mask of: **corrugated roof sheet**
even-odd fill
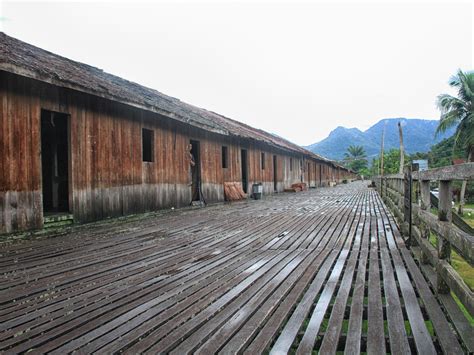
[[[263,142],[289,151],[304,154],[340,167],[337,163],[313,153],[283,138],[215,113],[186,103],[157,91],[108,73],[98,68],[68,59],[26,43],[0,32],[0,69],[17,74],[53,84],[62,87],[66,87],[162,114],[168,117],[203,129],[221,134],[241,137]]]

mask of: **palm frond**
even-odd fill
[[[446,113],[442,114],[437,128],[435,133],[437,137],[440,134],[445,132],[450,128],[457,126],[462,119],[463,113],[456,110],[451,110]]]
[[[449,112],[451,109],[462,110],[467,109],[467,106],[465,102],[459,99],[448,94],[441,94],[440,96],[439,94],[437,101],[437,105],[440,111],[443,113]]]
[[[458,72],[459,80],[458,91],[458,95],[463,101],[468,102],[472,102],[474,98],[474,72],[463,73],[460,69]]]
[[[455,87],[457,87],[461,85],[460,78],[460,74],[462,74],[462,73],[461,69],[458,69],[457,73],[450,78],[448,82],[450,86]]]

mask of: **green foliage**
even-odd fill
[[[415,153],[410,156],[410,160],[421,159],[427,159],[430,168],[435,168],[450,165],[452,164],[452,160],[456,158],[466,158],[466,154],[464,150],[460,147],[455,147],[455,136],[443,140],[437,144],[432,146],[429,152],[425,153]]]
[[[400,162],[400,151],[397,149],[393,149],[384,152],[384,175],[395,174],[399,172]],[[372,162],[371,171],[372,175],[377,175],[379,172],[380,161],[379,158],[374,158]],[[409,164],[409,156],[405,154],[405,162]]]
[[[446,94],[439,95],[437,103],[441,113],[440,121],[437,129],[437,133],[442,133],[452,127],[456,127],[454,142],[455,146],[468,151],[474,146],[474,71],[470,71],[465,73],[458,69],[458,73],[449,80],[449,85],[458,90],[457,97]]]
[[[343,163],[347,167],[358,173],[367,168],[368,163],[366,157],[366,152],[362,146],[350,145],[347,150]]]
[[[370,176],[371,176],[372,172],[371,174],[371,169],[367,168],[369,167],[365,167],[361,169],[358,172],[358,174],[365,177],[366,178]]]
[[[377,158],[373,158],[371,162],[369,172],[370,170],[370,176],[374,176],[379,175],[379,160]]]
[[[471,266],[459,255],[456,252],[452,251],[452,259],[451,263],[453,267],[459,274],[470,289],[472,292],[474,289],[474,268]]]
[[[407,165],[414,160],[424,159],[428,160],[429,168],[435,168],[450,165],[452,164],[452,160],[458,158],[466,159],[466,152],[459,146],[455,147],[455,136],[443,140],[437,144],[432,146],[429,152],[421,153],[420,152],[405,156],[405,161]],[[400,154],[398,149],[392,149],[384,153],[384,174],[391,174],[399,172],[399,162]],[[379,175],[379,165],[380,163],[379,158],[373,158],[369,171],[369,175]]]

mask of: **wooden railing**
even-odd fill
[[[463,218],[456,213],[452,213],[452,223],[462,230],[463,231],[467,233],[467,234],[474,235],[474,228],[473,228],[466,222],[465,222]],[[430,199],[432,207],[438,209],[439,204],[439,200],[437,196],[432,193],[430,193]]]
[[[451,265],[451,254],[453,249],[472,267],[474,263],[474,236],[470,234],[453,224],[452,197],[452,182],[458,180],[470,180],[474,178],[474,162],[418,172],[411,172],[407,169],[404,175],[398,174],[374,178],[377,190],[398,221],[402,234],[413,253],[420,260],[420,267],[436,290],[440,300],[444,305],[458,331],[464,335],[474,349],[474,342],[472,335],[472,328],[465,319],[461,319],[462,314],[451,296],[453,293],[469,313],[474,316],[474,294]],[[439,187],[439,198],[436,215],[432,212],[431,195],[430,187],[437,183]],[[429,240],[431,233],[435,234],[437,239],[436,248]]]

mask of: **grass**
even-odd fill
[[[472,227],[474,228],[474,219],[467,219],[463,218],[466,222],[468,224]]]
[[[465,205],[465,209],[462,218],[463,220],[472,227],[474,228],[474,210],[474,205]],[[468,208],[467,206],[473,206],[469,208],[473,210],[473,211],[468,211],[467,208]]]
[[[474,210],[474,203],[465,203],[464,207],[465,209],[469,209]],[[455,203],[456,210],[456,212],[459,205],[459,203]]]
[[[469,265],[463,258],[454,251],[452,251],[451,258],[451,264],[453,267],[463,279],[464,281],[473,292],[474,290],[474,268]]]
[[[425,324],[431,336],[434,337],[435,335],[434,328],[432,322],[429,320],[427,320],[426,322],[425,320]]]
[[[454,251],[451,251],[451,264],[456,271],[461,277],[468,287],[472,290],[474,290],[474,268],[469,265],[461,256]],[[453,298],[466,318],[469,322],[471,326],[474,326],[474,318],[463,305],[457,297],[451,292]],[[429,241],[436,249],[438,244],[438,240],[435,234],[430,233]],[[472,222],[474,228],[474,219],[468,221]]]
[[[459,254],[452,250],[451,255],[451,264],[464,281],[469,288],[474,291],[474,268],[469,265],[469,263],[464,260]],[[429,240],[432,245],[437,249],[438,243],[438,239],[435,234],[431,233]]]
[[[459,274],[463,279],[464,281],[473,292],[474,288],[474,268],[469,265],[460,255],[453,251],[452,254],[452,261],[451,263],[453,267]],[[474,228],[474,208],[474,204],[465,204],[465,209],[464,213],[462,217],[470,226]],[[468,209],[473,210],[472,212],[467,210]]]
[[[456,295],[452,292],[451,291],[451,295],[455,301],[466,318],[472,327],[474,327],[474,318],[469,312],[463,305]]]

